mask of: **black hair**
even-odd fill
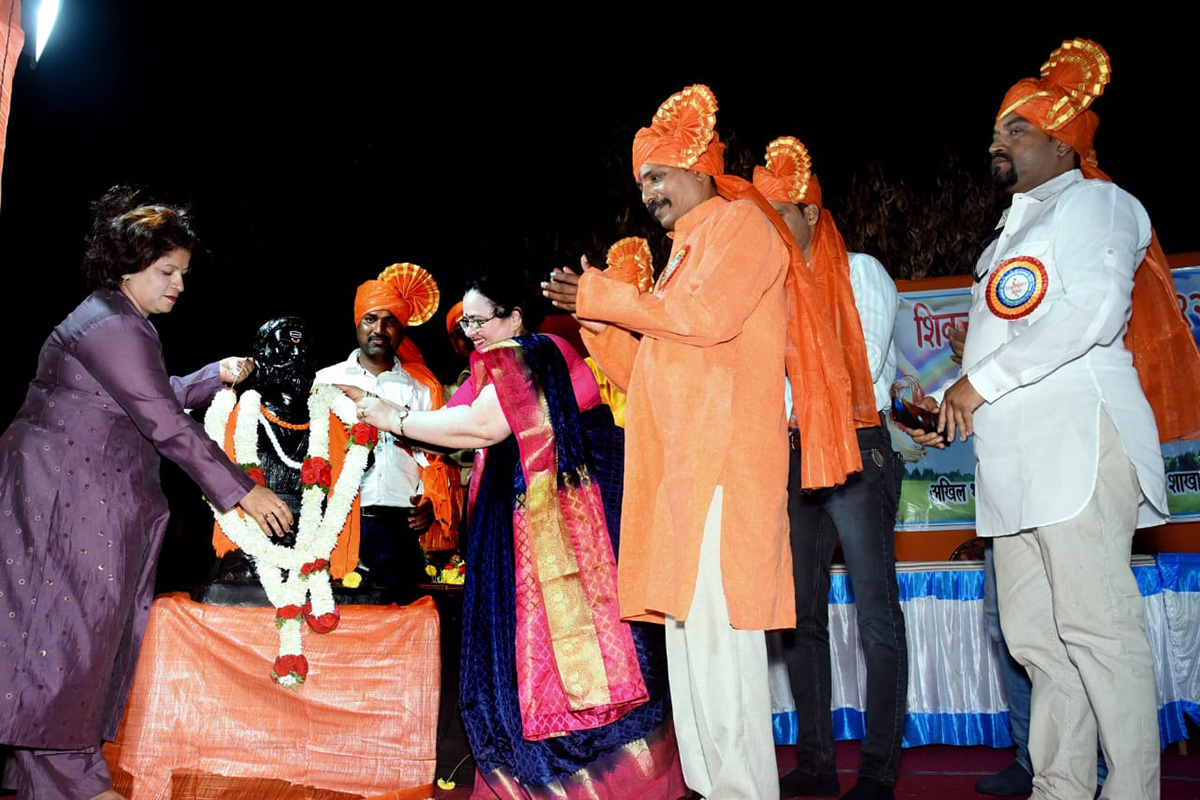
[[[511,272],[504,275],[494,271],[485,271],[468,278],[464,288],[464,295],[470,291],[476,291],[494,304],[496,317],[509,318],[515,309],[520,308],[522,313],[522,321],[526,331],[536,331],[545,316],[544,304],[540,292],[534,291],[533,282],[529,276],[521,272]]]
[[[91,204],[93,219],[83,264],[83,274],[92,288],[117,288],[125,275],[142,271],[159,258],[174,249],[195,250],[199,245],[199,239],[193,230],[187,209],[175,206],[139,202],[138,191],[127,186],[115,186]]]

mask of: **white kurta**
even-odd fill
[[[361,484],[361,502],[363,506],[412,507],[411,497],[422,494],[421,468],[429,465],[421,451],[411,453],[403,447],[400,439],[389,432],[380,431],[379,444],[374,451],[374,464],[364,475]],[[432,400],[429,389],[414,378],[396,360],[392,369],[375,376],[360,365],[356,348],[346,360],[317,371],[315,383],[342,384],[373,392],[389,402],[421,411],[432,410]]]
[[[1164,522],[1167,512],[1164,470],[1154,418],[1123,340],[1131,308],[1133,277],[1151,239],[1151,224],[1138,200],[1110,182],[1085,179],[1074,169],[1026,193],[1014,194],[1011,207],[1000,220],[1001,236],[987,248],[977,265],[962,369],[986,401],[974,414],[977,479],[976,525],[980,536],[1000,536],[1069,520],[1079,514],[1093,494],[1096,479],[1101,405],[1108,408],[1127,455],[1135,466],[1144,498],[1139,509],[1138,527]],[[1037,274],[1044,271],[1044,294],[1038,302]]]

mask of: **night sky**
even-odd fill
[[[1114,20],[1033,21],[1035,5],[1002,9],[989,18],[874,18],[864,31],[865,6],[838,25],[761,8],[662,27],[597,5],[586,23],[508,13],[484,17],[404,5],[404,11],[347,13],[348,4],[329,4],[320,16],[300,13],[297,5],[228,3],[64,2],[59,25],[35,70],[24,56],[15,75],[0,210],[0,260],[9,279],[0,331],[10,348],[0,414],[12,418],[46,334],[87,292],[78,270],[89,201],[117,182],[132,182],[169,201],[190,202],[209,254],[198,260],[177,311],[156,319],[170,370],[187,372],[214,358],[246,351],[253,331],[268,317],[299,313],[316,327],[320,363],[340,360],[353,348],[353,288],[391,262],[411,260],[431,270],[443,288],[443,310],[458,298],[465,272],[483,267],[537,272],[577,261],[579,243],[616,239],[615,217],[637,202],[628,168],[631,137],[669,94],[693,82],[709,83],[719,99],[718,126],[757,156],[775,135],[795,134],[808,145],[830,206],[869,160],[879,160],[894,179],[920,181],[951,155],[984,173],[992,120],[1007,86],[1035,71],[1061,40],[1077,35],[1099,40],[1113,58],[1113,81],[1094,107],[1102,118],[1097,144],[1101,167],[1146,204],[1167,252],[1200,251],[1196,188],[1200,172],[1186,137],[1196,129],[1194,36],[1181,21],[1157,18],[1153,26]],[[445,348],[441,314],[413,336],[441,372]]]

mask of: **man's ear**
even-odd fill
[[[821,209],[819,205],[815,203],[810,203],[804,206],[803,214],[806,222],[810,227],[814,227],[817,223],[820,217]]]

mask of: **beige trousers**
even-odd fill
[[[1075,519],[994,540],[1000,621],[1010,653],[1026,668],[1033,683],[1029,745],[1034,774],[1033,800],[1091,800],[1097,782],[1095,744],[1098,733],[1109,771],[1101,797],[1113,800],[1157,800],[1159,796],[1159,741],[1156,691],[1152,657],[1145,631],[1143,603],[1129,563],[1140,493],[1137,475],[1106,412],[1101,411],[1098,472],[1094,496]]]
[[[718,486],[714,493],[704,527],[695,593],[685,622],[667,616],[665,636],[674,723],[686,785],[704,797],[719,800],[779,800],[779,791],[767,673],[765,634],[760,630],[737,630],[730,625],[720,570],[722,487]]]

